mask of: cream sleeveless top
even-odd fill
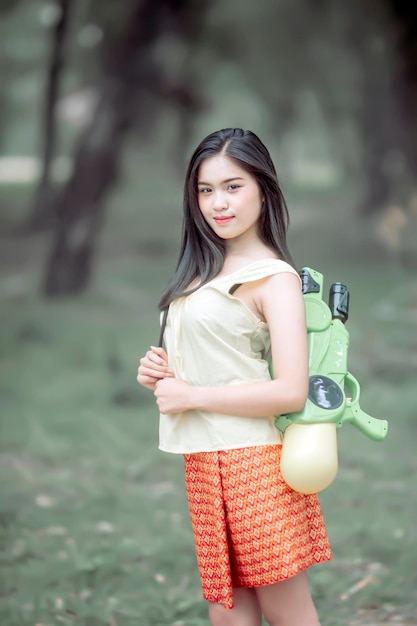
[[[241,300],[230,293],[233,286],[261,279],[282,272],[298,273],[288,264],[278,259],[266,258],[249,264],[230,274],[212,280],[190,295],[176,299],[170,304],[165,333],[165,341],[169,363],[176,377],[196,386],[211,386],[238,385],[270,380],[269,366],[270,338],[267,324],[258,318]],[[160,414],[159,449],[173,453],[193,453],[281,443],[281,435],[274,425],[274,416],[245,417],[193,410],[174,415]]]

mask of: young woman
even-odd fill
[[[238,129],[224,129],[207,136],[198,146],[191,159],[185,179],[183,237],[177,269],[160,302],[161,309],[169,309],[165,333],[166,352],[153,346],[140,361],[137,381],[154,392],[160,412],[160,450],[184,455],[186,488],[202,586],[212,626],[261,626],[262,614],[270,626],[317,626],[319,622],[309,589],[306,568],[332,558],[317,495],[300,495],[285,484],[280,473],[281,433],[274,427],[274,416],[302,410],[308,393],[308,361],[304,303],[298,274],[294,268],[286,241],[288,214],[269,152],[254,133]],[[271,354],[274,376],[271,381],[268,358]]]

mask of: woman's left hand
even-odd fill
[[[155,386],[154,394],[156,399],[157,404],[161,413],[166,414],[177,414],[189,410],[193,408],[191,401],[191,395],[193,388],[191,385],[182,380],[167,377],[158,381]]]

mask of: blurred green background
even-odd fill
[[[311,570],[310,581],[323,626],[417,624],[416,528],[417,216],[417,11],[410,3],[384,0],[275,0],[128,0],[118,3],[107,0],[0,0],[0,226],[1,558],[0,623],[5,626],[49,626],[59,624],[95,626],[201,626],[208,623],[201,593],[183,487],[182,458],[157,452],[158,417],[151,393],[136,385],[137,360],[158,337],[158,299],[176,264],[181,227],[182,186],[185,164],[198,140],[219,127],[238,126],[256,131],[272,152],[291,215],[290,244],[298,266],[312,266],[325,275],[327,289],[337,279],[348,285],[351,296],[349,365],[362,384],[362,409],[389,422],[388,440],[375,444],[347,425],[339,433],[340,472],[321,498],[335,560]]]

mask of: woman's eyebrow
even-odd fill
[[[222,181],[221,182],[220,184],[223,184],[231,182],[237,180],[244,180],[244,178],[240,177],[231,177],[233,178],[229,178]],[[198,185],[206,185],[210,186],[212,184],[202,181],[198,181]]]

